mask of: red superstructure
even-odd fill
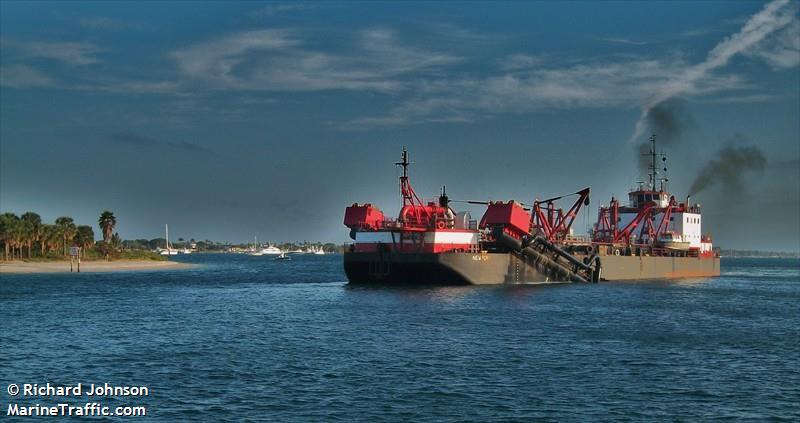
[[[443,187],[438,201],[423,202],[413,189],[408,176],[408,152],[404,147],[401,161],[394,164],[402,167],[403,173],[400,179],[400,191],[403,203],[396,220],[386,219],[380,210],[369,204],[362,205],[354,204],[346,209],[344,224],[351,229],[351,237],[356,241],[353,247],[354,251],[368,252],[372,251],[419,252],[438,253],[452,251],[476,251],[479,247],[479,232],[476,225],[470,226],[468,214],[457,215],[449,205],[449,200]]]

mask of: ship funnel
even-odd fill
[[[449,201],[449,199],[446,193],[446,187],[442,185],[441,194],[439,198],[439,206],[444,207],[448,207]]]

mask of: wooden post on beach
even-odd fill
[[[77,271],[80,272],[80,252],[81,248],[79,247],[70,247],[70,272],[73,272],[73,265],[75,261],[75,260],[77,256]]]

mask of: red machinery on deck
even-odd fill
[[[480,228],[492,228],[497,227],[501,228],[504,232],[518,240],[530,234],[531,220],[531,215],[525,210],[521,204],[514,201],[510,201],[506,203],[500,202],[488,202],[486,211],[480,222]]]
[[[437,202],[432,201],[425,204],[415,192],[409,181],[408,172],[409,161],[407,151],[404,147],[401,161],[394,164],[403,167],[403,173],[400,179],[400,188],[403,204],[396,220],[387,219],[381,211],[369,204],[362,205],[354,204],[346,209],[344,224],[351,229],[351,237],[356,241],[353,247],[355,251],[367,252],[372,251],[423,252],[474,251],[478,249],[479,241],[479,231],[464,224],[456,225],[455,213],[449,206],[449,201],[444,186]]]

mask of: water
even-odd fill
[[[723,276],[716,279],[586,285],[385,289],[347,287],[339,256],[297,256],[290,263],[265,257],[221,255],[194,255],[178,259],[204,264],[192,270],[107,274],[3,275],[0,284],[0,405],[5,419],[8,383],[146,385],[152,390],[150,397],[101,399],[104,405],[146,405],[149,420],[257,421],[576,421],[601,420],[800,419],[800,263],[796,260],[722,260]],[[18,402],[24,404],[59,402],[48,398]]]

